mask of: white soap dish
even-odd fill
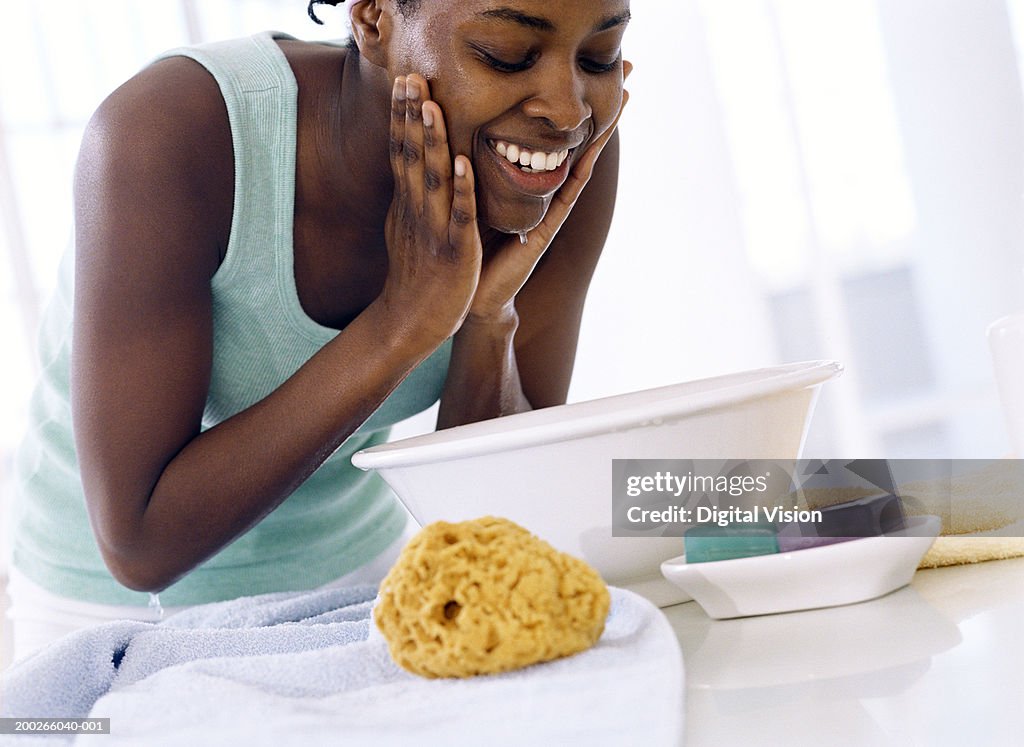
[[[662,562],[661,569],[666,579],[694,598],[711,618],[721,619],[786,612],[842,605],[876,598],[902,587],[909,583],[920,561],[939,533],[942,521],[936,516],[908,517],[905,529],[885,535],[846,541],[814,548],[768,555],[690,564],[681,556]]]

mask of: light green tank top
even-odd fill
[[[208,429],[268,395],[338,333],[309,319],[299,303],[293,271],[293,232],[297,82],[272,33],[166,53],[194,58],[216,78],[226,102],[234,145],[235,177],[234,213],[227,254],[212,281],[214,337],[212,376],[202,424]],[[273,591],[313,588],[364,565],[398,537],[405,524],[405,513],[380,477],[353,468],[349,459],[355,451],[386,441],[391,424],[430,407],[438,398],[447,372],[450,343],[446,343],[411,374],[376,411],[306,482],[256,527],[159,595],[162,605],[190,605]],[[40,340],[42,376],[32,398],[29,431],[19,452],[10,542],[13,565],[37,584],[59,595],[105,604],[146,605],[149,595],[123,588],[106,570],[88,522],[72,437],[69,398],[69,357],[71,341],[72,261],[66,255],[57,289],[46,314]]]

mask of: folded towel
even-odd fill
[[[0,717],[32,718],[77,718],[86,716],[98,698],[110,689],[117,674],[117,664],[133,637],[142,631],[154,628],[151,624],[128,621],[110,623],[73,633],[14,665],[0,677]]]
[[[919,568],[930,568],[954,565],[967,564],[1024,556],[1024,521],[1019,521],[1012,525],[995,531],[979,532],[969,535],[938,537],[919,564]]]
[[[366,639],[368,615],[377,590],[372,585],[310,592],[270,594],[191,608],[159,624],[124,621],[105,624],[69,635],[9,670],[0,686],[0,716],[86,717],[97,699],[112,688],[124,687],[164,668],[189,661],[220,656],[244,656],[305,651]]]
[[[424,680],[395,666],[382,639],[369,635],[372,586],[294,594],[273,594],[192,608],[160,624],[114,623],[73,635],[12,668],[0,691],[2,715],[110,717],[111,735],[79,736],[76,743],[161,745],[223,743],[268,744],[410,744],[521,744],[525,741],[567,744],[679,744],[682,733],[683,701],[682,661],[675,635],[661,613],[641,596],[615,588],[605,632],[596,647],[575,656],[500,675],[457,680]]]

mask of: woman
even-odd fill
[[[389,425],[441,400],[437,425],[444,427],[565,402],[586,288],[606,237],[615,195],[617,164],[616,122],[626,99],[620,45],[629,15],[628,0],[572,0],[553,6],[544,0],[357,0],[349,5],[353,38],[345,48],[266,35],[169,53],[114,92],[98,109],[84,136],[76,178],[76,242],[72,315],[69,285],[51,309],[44,337],[44,379],[34,399],[34,427],[20,457],[11,593],[17,655],[71,628],[120,617],[146,618],[147,591],[174,607],[272,591],[379,580],[409,533],[404,513],[381,481],[350,466],[352,452],[386,440]]]

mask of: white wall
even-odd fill
[[[850,4],[776,0],[684,0],[675,4],[635,4],[627,54],[637,67],[628,84],[633,95],[622,125],[624,165],[618,216],[588,304],[572,396],[577,399],[784,361],[789,356],[838,357],[849,367],[847,376],[826,388],[808,448],[868,456],[978,457],[1005,454],[1008,446],[1000,415],[984,333],[988,322],[1024,304],[1024,134],[1016,30],[1003,0],[913,0],[873,3],[875,34],[865,34],[863,48],[849,46],[853,28],[841,26]],[[898,173],[908,188],[903,231],[876,236],[871,221],[886,205],[851,205],[845,219],[823,190],[845,178],[828,172],[842,151],[861,152],[888,123],[893,129],[885,153],[896,165],[876,177],[875,191],[886,194],[890,175]],[[772,101],[789,95],[790,136],[774,141],[794,151],[776,160],[786,168],[751,177],[739,159],[746,158],[728,116],[728,66],[751,83],[745,96]],[[776,62],[751,44],[735,59],[722,57],[731,37],[743,39],[765,7],[779,29],[779,61],[790,78],[776,91],[758,90],[763,65]],[[789,224],[780,221],[769,236],[751,222],[750,205],[766,198],[751,189],[789,191],[792,170],[806,181],[807,201]],[[773,321],[770,303],[780,288],[769,275],[798,255],[797,270],[781,289],[809,294],[807,325]],[[849,106],[861,81],[848,73],[852,60],[871,84],[884,86],[892,105],[874,111]],[[859,219],[861,235],[839,238],[829,225]],[[751,131],[774,124],[752,118],[740,125]],[[753,243],[769,246],[769,255],[751,259]],[[870,197],[871,184],[859,191],[850,188],[851,201]],[[894,270],[910,287],[887,281]],[[871,171],[845,176],[871,180]]]
[[[659,3],[656,10],[638,2],[624,54],[636,65],[627,85],[632,95],[621,124],[622,152],[620,190],[613,227],[588,299],[571,397],[583,399],[757,366],[774,361],[773,331],[767,325],[763,301],[747,264],[735,182],[701,21],[694,2]]]

